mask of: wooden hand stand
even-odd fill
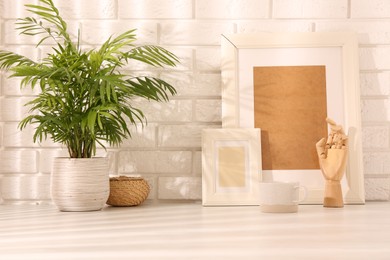
[[[338,125],[331,119],[327,118],[326,120],[330,126],[331,131],[327,139],[323,138],[316,144],[317,152],[320,164],[321,170],[326,181],[325,184],[324,201],[323,203],[324,207],[344,207],[343,200],[342,190],[340,182],[343,176],[346,166],[348,150],[347,144],[348,138],[344,133],[342,127]]]
[[[325,185],[324,197],[323,206],[326,207],[331,207],[340,208],[344,206],[341,186],[340,181],[338,181],[326,180]]]

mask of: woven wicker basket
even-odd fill
[[[142,179],[144,178],[132,177],[121,176],[119,177],[110,177],[110,194],[106,204],[113,206],[135,206],[141,204],[149,196],[150,188],[146,180]]]

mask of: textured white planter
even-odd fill
[[[54,158],[53,167],[51,177],[51,195],[53,201],[60,211],[88,211],[101,210],[107,201],[109,194],[109,166],[107,158]]]

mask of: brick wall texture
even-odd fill
[[[145,111],[148,121],[147,128],[133,128],[133,138],[125,141],[121,147],[98,151],[99,156],[107,153],[111,160],[110,175],[143,175],[153,187],[149,199],[154,200],[179,199],[201,199],[201,131],[205,128],[221,128],[221,103],[220,44],[221,34],[252,32],[302,32],[357,31],[359,42],[360,76],[365,185],[367,200],[389,200],[390,188],[390,42],[390,1],[384,0],[163,0],[55,0],[56,5],[68,23],[71,31],[76,32],[81,29],[82,42],[87,45],[101,44],[109,35],[120,33],[128,29],[137,28],[138,44],[157,44],[167,48],[179,56],[182,63],[175,69],[161,72],[160,76],[174,85],[179,93],[167,103],[157,103],[139,102],[138,106]],[[40,144],[32,143],[33,128],[28,128],[22,132],[17,129],[18,121],[26,115],[26,109],[23,105],[36,94],[35,90],[20,89],[17,79],[7,79],[3,72],[0,83],[0,191],[5,202],[14,203],[50,203],[50,169],[53,156],[67,156],[64,149],[48,140]],[[37,0],[0,0],[0,49],[12,50],[35,59],[40,58],[51,46],[34,47],[38,39],[18,35],[14,28],[15,19],[27,15],[23,4],[37,3]],[[146,68],[136,64],[126,69],[135,73],[142,73]]]

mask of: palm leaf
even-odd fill
[[[162,67],[165,65],[174,67],[179,62],[177,57],[169,51],[163,48],[158,46],[153,46],[148,45],[144,46],[140,46],[133,49],[127,53],[123,54],[125,58],[134,59],[148,64],[157,67]]]
[[[8,70],[13,67],[24,66],[35,66],[36,64],[35,62],[28,58],[24,56],[8,51],[6,51],[0,50],[0,69],[3,69]]]
[[[163,80],[153,77],[136,77],[126,81],[131,89],[133,93],[133,95],[156,101],[169,101],[169,95],[175,95],[176,91],[174,87],[168,83]]]

